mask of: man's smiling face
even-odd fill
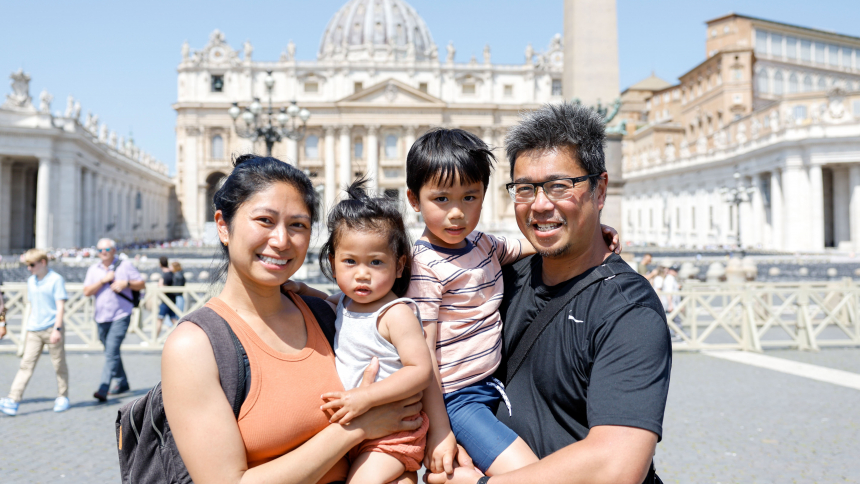
[[[575,185],[572,197],[562,200],[549,200],[542,189],[538,189],[534,200],[529,203],[516,203],[514,207],[519,228],[541,256],[548,259],[560,258],[581,253],[588,249],[596,226],[599,225],[599,214],[605,201],[606,179],[602,177],[598,182],[598,187],[593,193],[590,189],[588,180]],[[513,173],[513,182],[521,182],[538,183],[560,178],[573,178],[588,175],[586,171],[575,159],[575,150],[571,148],[551,149],[553,150],[523,152],[516,158]]]

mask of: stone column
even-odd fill
[[[376,194],[379,184],[379,175],[378,171],[379,155],[378,132],[380,126],[376,125],[371,125],[367,127],[367,140],[366,144],[367,156],[367,165],[366,174],[369,179],[368,187],[371,193]]]
[[[184,178],[183,196],[181,201],[183,215],[188,233],[190,238],[198,238],[202,237],[202,218],[200,215],[200,211],[197,194],[198,190],[198,143],[200,131],[198,127],[187,127],[186,132]]]
[[[94,199],[94,175],[91,169],[84,169],[82,174],[83,178],[83,188],[81,196],[81,214],[82,222],[81,245],[85,247],[93,245],[92,238],[95,231],[94,214],[93,212],[94,208],[93,197]]]
[[[417,214],[411,207],[408,200],[408,188],[406,185],[406,159],[410,150],[416,139],[417,126],[413,125],[407,125],[405,133],[405,147],[403,167],[404,167],[403,174],[404,178],[403,201],[404,205],[405,221],[407,225],[417,223],[418,219]]]
[[[324,177],[325,183],[325,203],[326,209],[330,208],[334,205],[334,201],[336,196],[336,179],[335,166],[336,162],[335,143],[335,127],[329,126],[325,128],[325,163],[324,167],[325,173]]]
[[[335,201],[338,197],[337,194],[351,183],[353,175],[351,163],[351,151],[352,147],[351,138],[351,126],[341,126],[339,134],[339,188],[336,192]]]
[[[5,162],[3,157],[0,157],[0,254],[5,253],[9,254],[11,247],[11,163]]]
[[[849,207],[849,218],[850,236],[855,252],[860,252],[860,164],[852,164],[849,169],[849,194],[850,198]]]
[[[491,173],[483,205],[481,219],[482,225],[489,228],[494,226],[497,221],[496,212],[498,186],[497,185],[497,178],[495,170]],[[491,127],[484,127],[482,135],[483,141],[492,149],[494,146],[494,129]]]
[[[48,157],[39,159],[39,163],[37,183],[36,206],[36,247],[44,249],[51,247],[52,239],[51,232],[52,228],[51,205],[51,182],[52,162]]]
[[[811,205],[808,198],[799,195],[811,192],[807,170],[801,165],[790,165],[785,167],[782,176],[782,184],[783,192],[787,195],[784,199],[784,220],[791,223],[784,223],[784,249],[792,251],[807,250],[811,249],[812,243]]]
[[[819,165],[811,165],[809,168],[809,181],[810,187],[809,191],[810,209],[810,241],[809,249],[819,251],[824,249],[824,241],[825,237],[824,230],[824,203],[822,167]]]
[[[850,209],[850,177],[849,170],[844,168],[841,168],[832,170],[833,192],[833,211],[834,247],[839,247],[850,243],[850,226],[849,221],[850,217],[849,213]]]
[[[783,208],[783,198],[781,184],[781,173],[776,168],[771,173],[770,183],[771,199],[771,210],[772,232],[771,248],[780,250],[785,247],[784,243],[783,222],[784,213]]]
[[[764,210],[763,197],[761,192],[762,180],[760,173],[755,173],[751,179],[751,186],[756,190],[751,193],[751,220],[749,224],[745,226],[751,228],[751,238],[745,242],[750,246],[763,245]]]
[[[79,197],[78,193],[81,181],[81,171],[73,159],[64,158],[59,160],[57,182],[58,180],[58,197],[53,198],[50,209],[53,216],[53,236],[52,246],[65,248],[77,246],[79,235],[81,211],[78,205]]]
[[[286,162],[295,166],[298,166],[298,142],[289,138],[285,139],[286,151]]]

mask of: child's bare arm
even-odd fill
[[[330,419],[332,423],[337,422],[344,424],[361,415],[371,408],[376,406],[401,400],[424,390],[432,380],[432,361],[421,332],[421,327],[411,309],[403,304],[397,304],[388,309],[380,319],[379,326],[380,334],[384,337],[388,336],[392,344],[397,350],[404,367],[383,380],[367,387],[362,387],[343,392],[331,392],[321,396],[328,402],[320,408],[325,409],[338,409]]]
[[[298,295],[317,297],[321,299],[326,299],[330,296],[326,292],[313,288],[302,282],[289,280],[281,286],[284,291],[290,291]]]
[[[426,388],[422,401],[424,409],[430,421],[425,452],[424,466],[434,473],[446,472],[453,473],[453,462],[457,452],[457,442],[451,429],[441,389],[441,375],[439,371],[436,355],[437,321],[424,322],[425,340],[429,348],[433,365],[433,382]]]

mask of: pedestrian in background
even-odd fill
[[[115,394],[126,392],[130,389],[120,355],[120,347],[126,335],[134,305],[132,291],[141,291],[145,286],[145,282],[130,260],[120,261],[116,256],[116,244],[112,239],[104,238],[97,243],[97,253],[100,261],[89,268],[86,275],[83,292],[86,297],[94,296],[94,318],[97,323],[100,340],[105,348],[105,364],[101,377],[100,385],[93,397],[102,402],[106,401],[108,393]],[[109,387],[114,377],[117,381],[115,387]]]
[[[171,264],[171,268],[173,272],[173,286],[185,286],[186,282],[181,264],[177,261],[173,261]],[[180,312],[185,312],[185,299],[183,293],[176,293],[176,305]]]
[[[31,249],[24,254],[24,259],[31,274],[27,282],[27,293],[30,306],[30,313],[27,323],[23,357],[18,371],[13,381],[8,398],[0,399],[0,411],[11,416],[16,415],[23,394],[45,345],[48,345],[51,360],[56,373],[58,388],[58,393],[53,410],[58,413],[69,409],[68,388],[68,369],[65,356],[63,330],[64,303],[68,298],[63,277],[48,268],[48,257],[46,251]],[[0,337],[6,333],[4,328]]]
[[[155,337],[157,338],[160,333],[164,319],[167,319],[168,327],[172,327],[174,320],[178,321],[177,315],[165,302],[161,302],[156,323]],[[169,265],[167,256],[160,256],[159,261],[160,267],[162,272],[162,276],[159,282],[159,287],[172,287],[174,284],[174,274]],[[176,293],[167,293],[166,296],[171,302],[176,303]]]

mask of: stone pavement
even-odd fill
[[[860,466],[856,465],[857,437],[860,433],[860,391],[692,353],[676,353],[664,428],[664,440],[658,446],[655,462],[662,479],[667,483],[815,483],[860,482]],[[69,354],[71,410],[59,415],[51,411],[57,388],[48,356],[44,354],[27,389],[17,417],[0,416],[0,483],[88,483],[119,482],[114,426],[116,412],[122,404],[142,394],[160,379],[160,354],[127,354],[123,356],[133,392],[120,398],[112,398],[105,404],[96,404],[92,398],[103,361],[101,354]],[[775,357],[791,358],[833,368],[856,371],[860,350],[826,349],[818,353],[768,352]],[[13,355],[0,353],[0,395],[7,392],[20,361]]]

